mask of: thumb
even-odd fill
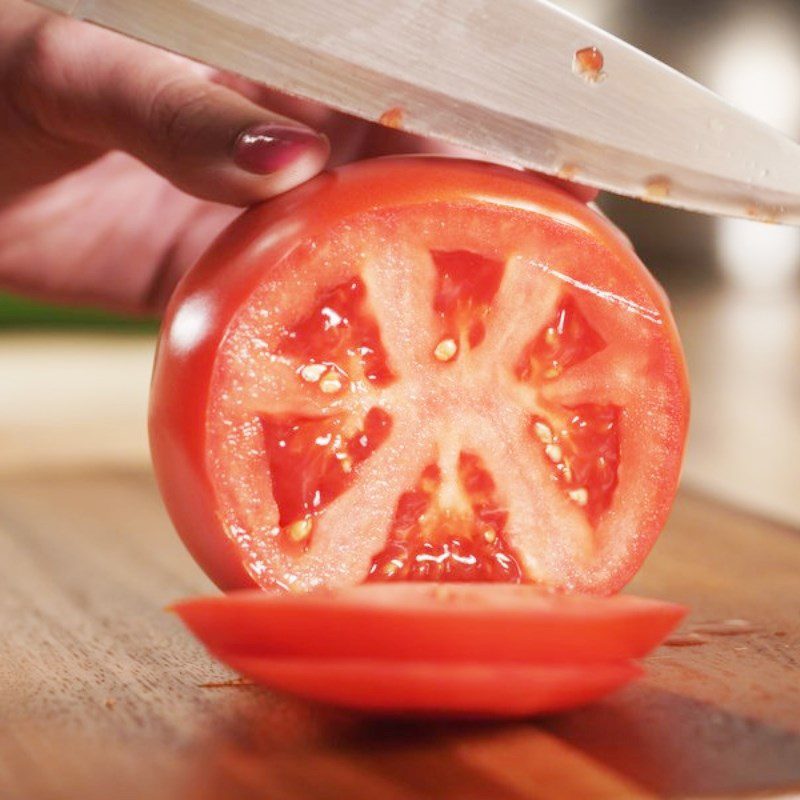
[[[198,197],[234,205],[248,205],[287,190],[309,179],[324,167],[330,149],[324,136],[299,123],[272,113],[230,89],[207,80],[204,68],[159,50],[87,24],[49,14],[42,18],[17,55],[16,107],[51,137],[102,150],[123,150],[136,157],[183,190]]]

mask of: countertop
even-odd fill
[[[236,682],[227,669],[211,660],[163,606],[179,597],[213,590],[173,534],[148,472],[103,468],[0,477],[0,796],[5,800],[183,799],[264,798],[271,800],[452,799],[719,797],[747,796],[789,797],[800,788],[800,532],[732,509],[688,490],[680,497],[667,530],[631,590],[686,603],[693,612],[680,633],[648,659],[646,678],[586,709],[537,721],[513,723],[402,721],[365,717],[319,707]]]

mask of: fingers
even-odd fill
[[[418,136],[394,127],[364,121],[348,115],[333,111],[320,104],[288,96],[268,87],[256,84],[238,76],[226,73],[216,73],[212,80],[235,90],[258,104],[301,121],[326,134],[331,146],[330,166],[338,165],[360,158],[369,158],[397,154],[433,154],[451,157],[486,160],[486,156],[476,151],[439,140]],[[592,202],[598,195],[598,190],[565,179],[536,172],[535,174],[573,195],[583,202]]]
[[[15,0],[7,0],[0,12],[0,55],[0,88],[6,107],[0,102],[0,126],[11,140],[0,152],[0,196],[12,194],[16,183],[42,184],[113,150],[127,151],[188,193],[224,204],[247,205],[288,190],[313,176],[323,168],[331,155],[328,139],[308,125],[325,130],[334,144],[333,165],[363,156],[405,152],[441,152],[448,155],[470,155],[378,125],[371,124],[272,92],[236,78],[213,77],[210,70],[87,24],[43,12]],[[547,178],[587,203],[595,198],[596,191],[570,182]]]
[[[295,119],[324,134],[330,144],[331,151],[327,166],[338,166],[367,156],[367,142],[372,128],[378,127],[350,115],[333,110],[320,103],[291,96],[264,85],[258,84],[231,73],[217,72],[211,77],[214,82],[232,89],[261,106],[269,109],[275,113]]]
[[[207,79],[207,72],[186,61],[93,26],[54,15],[43,15],[12,56],[10,95],[18,117],[56,143],[71,143],[82,153],[122,150],[135,156],[183,190],[199,197],[233,205],[247,205],[287,190],[309,179],[325,166],[329,150],[327,140],[307,126],[267,110],[237,92]]]

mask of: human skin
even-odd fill
[[[93,26],[42,10],[20,0],[0,0],[0,288],[56,302],[94,305],[134,313],[157,313],[164,305],[178,279],[241,207],[263,201],[305,182],[327,166],[387,153],[426,152],[464,154],[448,147],[343,115],[216,71]],[[595,192],[574,184],[563,184],[582,199],[591,201]]]

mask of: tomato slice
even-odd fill
[[[520,172],[472,162],[427,158],[394,158],[344,167],[245,215],[228,230],[180,285],[166,316],[154,373],[150,427],[156,474],[174,523],[198,560],[222,588],[310,589],[372,582],[467,582],[518,583],[605,594],[618,590],[638,568],[662,527],[676,490],[688,417],[688,395],[682,351],[663,293],[614,228],[604,218],[552,185]]]
[[[641,675],[641,668],[633,662],[585,665],[536,665],[455,663],[447,664],[412,661],[396,662],[350,659],[331,659],[271,658],[225,654],[217,654],[218,658],[243,675],[270,687],[308,699],[364,711],[390,713],[417,713],[488,717],[530,716],[574,708],[604,696]]]
[[[236,591],[224,596],[197,598],[180,602],[173,607],[193,633],[212,651],[229,654],[313,658],[368,658],[380,660],[431,661],[469,661],[561,663],[569,664],[620,661],[645,656],[671,631],[685,614],[683,606],[625,595],[608,598],[548,593],[532,586],[483,584],[372,583],[350,589],[299,594],[272,594],[257,590]]]

